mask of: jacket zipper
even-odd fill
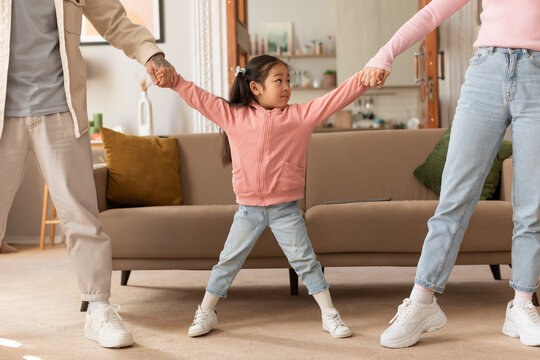
[[[265,203],[262,191],[262,177],[263,169],[262,162],[263,164],[264,151],[266,140],[267,125],[268,121],[267,122],[266,118],[263,124],[263,131],[262,142],[260,152],[260,157],[258,173],[258,186],[259,194],[262,204],[262,206],[265,206]],[[270,111],[267,111],[267,116],[269,119],[271,115]]]

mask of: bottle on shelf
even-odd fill
[[[326,54],[335,54],[334,38],[332,35],[328,35],[325,44],[325,50]]]
[[[310,86],[310,80],[309,76],[308,76],[306,71],[302,71],[302,87],[305,88],[309,88]]]
[[[322,55],[323,53],[323,47],[322,42],[317,42],[315,49],[315,55]]]

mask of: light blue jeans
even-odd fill
[[[304,220],[297,201],[284,203],[262,207],[240,205],[236,214],[223,250],[220,255],[219,262],[213,267],[206,291],[221,297],[226,297],[227,291],[262,232],[269,226],[292,267],[301,278],[309,293],[313,294],[327,289],[328,285],[322,272],[321,265],[317,260],[308,237]]]
[[[446,164],[443,170],[440,200],[437,210],[428,223],[429,230],[424,243],[415,278],[416,283],[442,293],[455,262],[464,233],[481,194],[484,182],[499,148],[507,127],[512,124],[513,156],[513,184],[512,195],[514,228],[512,242],[512,278],[509,284],[515,289],[526,292],[536,291],[540,267],[540,52],[523,49],[491,48],[480,48],[472,58],[466,74],[452,127]]]

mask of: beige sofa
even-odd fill
[[[437,195],[423,186],[413,175],[413,170],[424,161],[443,133],[444,129],[419,130],[356,131],[314,134],[310,142],[306,170],[305,200],[300,202],[313,246],[323,266],[416,266],[427,230],[427,221],[437,206]],[[220,162],[220,138],[218,134],[189,134],[176,136],[180,150],[181,178],[184,201],[182,206],[110,208],[106,200],[107,168],[99,167],[94,170],[101,220],[105,230],[112,239],[113,270],[122,270],[122,282],[125,286],[131,270],[210,269],[215,264],[225,241],[237,207],[232,189],[230,167],[223,167]],[[457,260],[458,264],[492,264],[495,271],[498,264],[509,264],[511,260],[512,208],[510,201],[512,167],[510,158],[504,162],[501,190],[499,200],[481,201],[472,218]],[[289,268],[286,260],[268,228],[262,235],[245,264],[244,268]],[[297,292],[296,276],[291,271],[291,292]],[[392,201],[368,201],[388,198]],[[328,202],[357,202],[332,204]]]

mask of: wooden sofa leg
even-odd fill
[[[131,272],[131,270],[127,270],[125,271],[121,271],[121,284],[122,286],[126,286],[128,282]]]
[[[298,295],[298,276],[293,268],[289,268],[289,272],[290,288],[290,294],[293,295]]]
[[[80,312],[86,312],[88,307],[88,301],[82,301],[80,309]]]
[[[501,278],[500,265],[489,265],[493,276],[495,280],[501,280]]]

